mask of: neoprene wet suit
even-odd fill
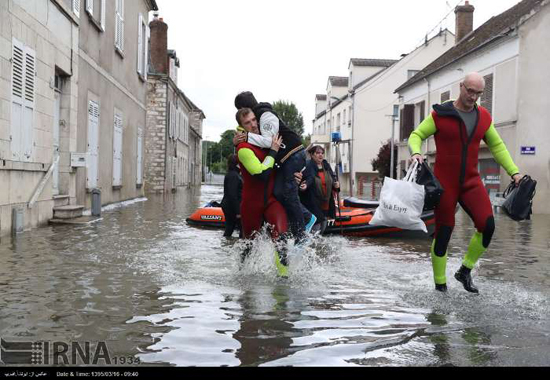
[[[472,270],[476,263],[489,246],[495,227],[491,202],[478,171],[478,158],[480,143],[483,139],[497,162],[512,176],[519,172],[494,125],[490,113],[483,107],[475,105],[474,109],[477,115],[476,122],[471,134],[451,100],[440,105],[434,105],[434,109],[410,136],[408,144],[412,154],[421,154],[421,142],[434,134],[436,149],[434,173],[445,190],[439,204],[435,210],[435,233],[431,248],[431,254],[435,285],[446,285],[447,248],[455,223],[455,210],[458,202],[473,221],[477,230],[472,237],[462,264],[466,271]]]
[[[263,222],[264,221],[273,226],[271,231],[272,237],[276,241],[280,240],[284,241],[288,226],[286,212],[280,202],[274,197],[273,192],[275,180],[275,174],[273,170],[276,152],[273,150],[265,150],[245,142],[241,143],[237,146],[237,154],[240,165],[242,169],[243,185],[241,208],[241,219],[243,235],[245,239],[249,239],[253,238],[254,233],[260,230]],[[283,248],[279,248],[282,263],[286,266],[286,256]]]

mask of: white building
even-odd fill
[[[324,105],[327,109],[318,113],[314,123],[313,141],[329,145],[331,132],[339,131],[341,135],[339,150],[341,157],[343,175],[340,181],[343,191],[356,195],[371,198],[372,181],[378,181],[379,171],[373,171],[371,161],[376,158],[380,148],[392,135],[393,115],[399,104],[397,96],[394,92],[395,87],[406,81],[430,62],[454,45],[454,35],[447,30],[443,30],[399,60],[379,59],[350,59],[346,91],[342,92],[341,87],[337,87],[329,80],[325,104],[319,94],[316,98],[316,107],[318,111]],[[331,149],[329,157],[332,164],[336,161],[335,149]]]
[[[405,169],[410,155],[407,144],[407,140],[411,132],[427,114],[433,105],[458,96],[460,83],[468,72],[477,71],[484,76],[486,83],[485,91],[479,102],[491,112],[495,126],[522,174],[528,174],[538,181],[533,213],[550,213],[550,137],[547,126],[550,115],[548,96],[550,50],[547,41],[550,34],[550,11],[549,0],[525,0],[508,10],[486,22],[474,31],[466,30],[460,31],[461,38],[454,47],[424,68],[416,75],[396,90],[402,100],[400,107],[402,114],[399,136],[400,140],[398,156],[400,170]],[[489,193],[503,191],[510,181],[507,174],[494,160],[487,147],[482,143],[479,159],[479,170]],[[424,143],[424,152],[432,164],[435,158],[435,144],[432,137]],[[461,17],[473,17],[473,7],[469,4],[457,8],[457,26]]]

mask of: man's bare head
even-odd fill
[[[455,104],[460,109],[465,111],[469,111],[473,109],[479,97],[482,95],[485,88],[485,82],[484,78],[478,72],[473,72],[466,75],[464,79],[460,84],[460,94]]]

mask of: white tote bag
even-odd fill
[[[424,186],[415,183],[417,171],[418,163],[416,160],[410,167],[405,177],[401,181],[386,177],[380,195],[380,201],[374,215],[369,224],[391,227],[396,227],[409,230],[421,230],[427,233],[427,229],[425,224],[420,218],[423,210],[425,191]]]

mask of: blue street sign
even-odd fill
[[[536,150],[535,146],[521,146],[521,154],[524,155],[535,155]]]

